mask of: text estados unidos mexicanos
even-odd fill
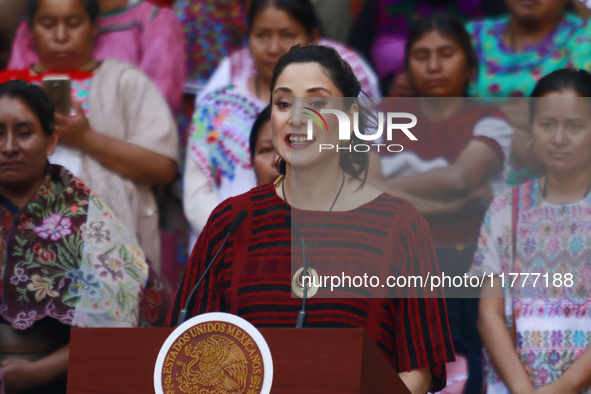
[[[359,275],[355,276],[347,276],[344,272],[340,275],[319,276],[317,282],[316,277],[302,276],[302,283],[307,286],[326,288],[330,287],[332,292],[336,288],[348,287],[359,288],[395,287],[404,288],[418,288],[434,290],[442,287],[467,288],[482,288],[486,278],[491,279],[490,286],[494,287],[493,277],[499,277],[501,287],[525,287],[529,286],[536,287],[570,287],[574,285],[572,273],[563,274],[559,273],[550,274],[532,273],[485,274],[481,276],[473,276],[466,273],[462,276],[449,276],[443,272],[439,275],[432,275],[428,272],[425,277],[417,275],[401,276],[388,276],[384,285],[378,276]]]

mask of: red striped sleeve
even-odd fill
[[[177,291],[172,308],[166,322],[166,326],[176,326],[180,312],[184,307],[188,296],[203,273],[207,265],[220,246],[226,234],[227,226],[232,222],[232,210],[228,200],[220,204],[212,213],[193,250],[185,273]],[[224,311],[225,305],[221,275],[226,253],[222,252],[202,282],[191,303],[189,311],[193,311],[193,315],[210,311]],[[231,248],[231,242],[227,242],[226,249]]]
[[[392,300],[390,313],[394,316],[392,342],[396,349],[394,356],[396,365],[399,372],[409,371],[422,368],[430,368],[433,376],[431,391],[441,391],[445,386],[445,363],[454,360],[454,354],[452,340],[447,318],[446,305],[441,293],[430,294],[410,287],[404,298]],[[420,276],[435,275],[439,274],[433,245],[428,226],[424,219],[409,203],[405,208],[405,218],[401,222],[402,228],[398,235],[395,247],[395,255],[393,265],[401,268],[400,274],[407,276]],[[412,298],[418,296],[423,298]]]

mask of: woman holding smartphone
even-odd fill
[[[96,21],[99,13],[98,0],[31,0],[27,2],[29,23],[40,62],[21,71],[10,71],[0,74],[0,80],[21,79],[41,84],[42,78],[55,73],[70,75],[73,116],[56,115],[56,130],[60,133],[59,158],[49,159],[55,164],[63,164],[104,199],[129,231],[136,236],[148,259],[159,272],[160,248],[158,228],[158,211],[152,187],[170,182],[176,171],[178,156],[176,127],[166,101],[147,77],[134,67],[115,60],[98,61],[93,58],[92,50],[97,31]]]

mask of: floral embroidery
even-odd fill
[[[559,331],[553,331],[551,335],[551,342],[552,346],[557,347],[561,346],[562,342],[562,333]]]
[[[51,241],[57,241],[63,237],[71,234],[71,222],[69,218],[56,214],[52,214],[49,218],[45,219],[42,226],[36,227],[33,229],[41,238],[46,239],[51,239]]]
[[[99,277],[104,279],[109,278],[113,282],[117,282],[123,280],[124,276],[122,270],[124,266],[123,262],[118,258],[114,256],[110,256],[100,253],[96,257],[99,263],[93,265],[93,268],[97,270],[99,274]]]
[[[556,350],[552,350],[552,351],[548,353],[548,362],[553,366],[555,366],[560,360],[560,355]]]
[[[15,269],[14,276],[11,277],[10,282],[10,283],[14,285],[18,285],[20,281],[21,282],[25,282],[28,281],[28,277],[25,273],[24,269],[20,267],[19,267]]]
[[[5,252],[0,254],[0,267],[5,265],[3,278],[0,310],[3,318],[16,329],[24,330],[31,326],[34,322],[47,316],[58,320],[64,324],[79,326],[146,326],[164,317],[158,312],[167,308],[157,308],[159,292],[163,288],[145,261],[143,254],[121,223],[116,221],[104,203],[84,187],[83,183],[62,167],[50,166],[48,175],[38,193],[15,215],[20,219],[8,234],[5,229],[10,227],[14,214],[6,216],[7,210],[0,205],[0,213],[9,220],[2,223],[3,245]],[[143,309],[153,311],[146,314],[147,318],[141,319],[140,301]],[[146,299],[140,288],[150,293]]]
[[[53,278],[41,277],[38,275],[33,275],[32,282],[28,284],[27,289],[32,292],[36,292],[35,295],[35,300],[39,301],[43,300],[46,296],[55,297],[59,296],[59,293],[53,289],[54,282]]]
[[[42,248],[42,247],[38,242],[33,248],[33,252],[37,254],[40,260],[45,263],[53,261],[55,257],[54,253],[47,249]]]
[[[538,372],[536,377],[538,382],[539,382],[542,384],[547,384],[548,382],[549,374],[547,369],[543,367],[542,366],[539,370],[538,368]]]
[[[82,236],[85,241],[90,241],[96,246],[110,245],[112,242],[111,230],[106,228],[106,222],[102,220],[100,221],[95,221],[94,219],[90,219],[87,223],[83,224],[80,229],[82,232]]]
[[[79,269],[79,270],[67,272],[65,276],[72,281],[68,289],[69,293],[73,295],[74,297],[78,297],[84,294],[88,294],[90,297],[94,298],[98,296],[101,285],[98,281],[95,274],[83,271],[83,269]]]
[[[579,330],[577,330],[574,335],[573,338],[574,346],[580,347],[584,346],[585,342],[585,336],[583,331]]]
[[[539,181],[531,181],[518,187],[519,199],[516,244],[513,248],[513,204],[509,203],[502,209],[494,208],[502,204],[493,202],[487,214],[474,260],[473,273],[479,275],[485,272],[505,273],[506,277],[511,273],[540,274],[537,285],[519,286],[506,289],[505,318],[508,328],[515,327],[515,348],[536,388],[555,381],[591,344],[591,239],[591,196],[579,202],[559,206],[547,203],[540,196]],[[487,393],[508,392],[488,360],[486,366],[488,384]],[[572,283],[568,286],[553,283],[554,274],[559,274],[564,280],[565,274],[572,274]],[[496,200],[512,201],[514,190]],[[548,285],[543,278],[543,274],[548,274]],[[591,394],[591,389],[586,389],[583,394]],[[550,329],[542,330],[550,325]]]
[[[246,180],[235,178],[238,168],[250,169],[251,165],[248,148],[250,131],[255,120],[264,107],[262,102],[250,98],[249,94],[231,85],[214,91],[205,96],[195,111],[191,128],[191,135],[188,148],[192,158],[203,171],[212,187],[218,187],[224,182],[243,182]]]
[[[34,227],[33,224],[33,218],[22,215],[20,219],[20,224],[18,225],[18,229],[20,230],[24,230],[29,229]]]
[[[153,289],[148,289],[143,291],[143,297],[140,303],[140,309],[143,318],[150,322],[155,322],[158,316],[158,306],[162,303],[162,299],[159,293]]]

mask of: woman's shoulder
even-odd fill
[[[0,71],[0,84],[10,81],[15,80],[23,80],[28,82],[32,82],[33,78],[29,68],[23,68],[25,69],[13,70],[6,70]]]
[[[128,5],[124,8],[101,14],[100,23],[99,27],[103,30],[110,29],[127,25],[132,25],[141,26],[149,23],[163,13],[167,15],[172,13],[174,16],[174,11],[172,9],[160,7],[147,1],[141,1],[137,3]]]
[[[478,18],[470,21],[465,24],[466,29],[471,35],[475,31],[484,28],[490,28],[490,27],[506,25],[509,20],[509,15],[504,15],[502,16],[492,17]]]
[[[233,101],[240,102],[246,102],[250,100],[250,96],[246,90],[242,87],[238,85],[234,84],[228,84],[221,87],[216,88],[209,92],[204,95],[200,104],[202,105],[213,102],[223,104],[223,100],[229,99]]]
[[[253,121],[258,115],[264,107],[263,103],[251,96],[247,88],[238,85],[231,84],[213,90],[202,97],[195,111],[214,111],[216,117],[222,119],[229,116],[240,118],[244,116]],[[253,127],[249,123],[248,128]]]
[[[564,17],[562,24],[568,26],[572,26],[570,27],[578,29],[581,28],[588,28],[591,24],[588,18],[583,17],[576,13],[572,12],[568,12]]]
[[[258,207],[266,206],[270,203],[278,204],[284,202],[276,195],[274,184],[270,183],[255,187],[248,191],[239,195],[227,198],[215,208],[210,216],[209,221],[217,227],[224,227],[230,224],[239,211],[245,208],[250,215]]]
[[[405,227],[415,221],[423,219],[421,213],[408,201],[402,198],[390,194],[372,186],[367,185],[363,189],[368,189],[368,195],[373,197],[370,201],[356,209],[357,212],[365,212],[371,216],[394,220],[399,228]]]
[[[536,179],[513,187],[508,189],[504,193],[493,199],[488,210],[488,216],[496,216],[510,214],[516,208],[521,212],[539,204],[539,180]]]
[[[99,79],[101,83],[105,83],[110,80],[119,81],[126,83],[131,83],[135,84],[142,83],[152,83],[148,77],[136,66],[116,59],[104,59],[95,73],[95,79]]]

